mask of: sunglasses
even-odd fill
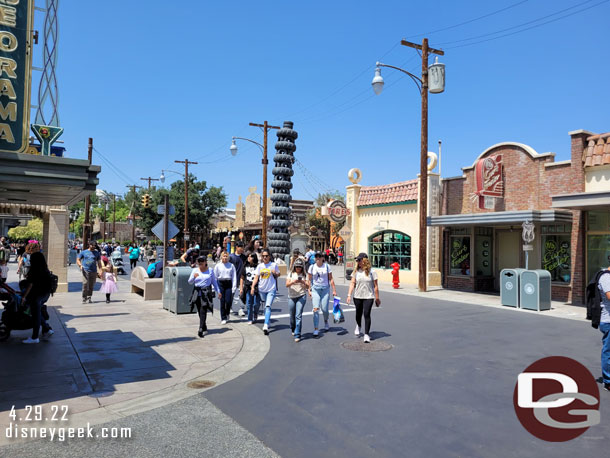
[[[262,257],[266,258],[270,257],[270,255],[262,255]]]

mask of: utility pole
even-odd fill
[[[113,216],[112,235],[115,240],[116,238],[116,196],[117,195],[113,194]]]
[[[184,220],[184,228],[183,232],[184,238],[184,252],[186,252],[188,245],[187,235],[189,234],[188,231],[188,164],[198,165],[198,162],[193,162],[186,159],[182,161],[175,160],[175,163],[180,163],[185,165],[185,197]],[[167,206],[166,211],[167,213]]]
[[[164,211],[163,220],[164,224],[163,237],[164,250],[163,251],[163,267],[165,268],[167,265],[169,243],[168,242],[169,207],[169,196],[167,193],[164,198]]]
[[[131,238],[132,244],[135,240],[135,236],[136,218],[136,210],[137,200],[136,189],[142,188],[141,186],[133,185],[127,185],[126,187],[132,190],[134,197],[133,205],[132,224],[132,234]]]
[[[104,201],[103,203],[104,207],[103,220],[103,226],[102,241],[105,242],[106,242],[106,228],[107,208],[108,204],[107,201]]]
[[[262,161],[263,167],[263,207],[262,230],[262,244],[265,249],[267,246],[267,163],[268,165],[267,151],[268,129],[279,129],[282,127],[269,125],[265,120],[263,124],[249,123],[250,126],[253,126],[263,128],[264,135],[263,148],[263,157]]]
[[[87,249],[88,247],[89,240],[91,236],[90,211],[91,200],[90,199],[90,195],[87,195],[85,199],[85,220],[83,226],[83,249]],[[92,138],[89,138],[88,145],[88,159],[90,166],[92,163],[93,141]]]
[[[418,197],[419,201],[419,282],[418,286],[420,291],[427,292],[427,199],[428,161],[428,59],[429,53],[440,55],[444,55],[443,51],[428,47],[428,39],[424,38],[421,45],[404,40],[400,40],[402,45],[421,51],[422,61],[422,80],[421,97],[422,101],[421,112],[421,140],[420,163],[420,184]]]
[[[154,181],[160,181],[160,179],[152,178],[153,177],[148,177],[146,178],[140,178],[140,179],[148,182],[148,191],[152,190],[151,189],[151,182]]]

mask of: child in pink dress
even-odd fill
[[[100,291],[106,294],[106,303],[110,303],[110,297],[112,293],[118,292],[117,279],[115,271],[113,266],[110,264],[104,267],[103,274],[103,282]]]

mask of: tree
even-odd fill
[[[41,241],[43,236],[43,222],[40,218],[35,218],[30,220],[26,226],[20,226],[9,229],[8,234],[9,238],[15,240],[36,240]]]
[[[326,216],[322,216],[321,208],[327,205],[328,202],[332,200],[345,200],[344,195],[337,191],[336,192],[319,194],[314,203],[314,208],[308,212],[307,219],[307,226],[313,226],[322,233],[326,244],[330,246],[331,229],[330,221]],[[339,225],[335,223],[334,228],[335,231],[339,231],[343,226],[343,224]]]

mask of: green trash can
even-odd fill
[[[521,308],[529,310],[542,311],[551,309],[551,273],[545,270],[539,269],[537,270],[526,270],[521,275],[520,289],[521,301]]]
[[[503,269],[500,274],[501,294],[501,305],[518,308],[519,304],[520,278],[525,269],[519,268],[514,268],[512,269]]]

